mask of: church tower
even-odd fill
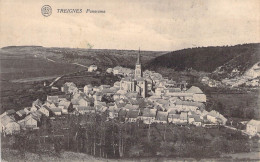
[[[139,47],[139,51],[137,60],[135,68],[135,78],[143,77],[142,67],[141,66],[140,53],[140,49]]]

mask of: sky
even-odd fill
[[[231,45],[247,43],[260,43],[260,0],[184,0],[145,0],[141,1],[133,0],[111,0],[107,1],[95,0],[55,0],[57,1],[49,0],[40,1],[28,0],[24,1],[16,0],[0,0],[0,47],[18,45],[38,45],[48,47],[89,48],[89,43],[96,49],[125,49],[136,50],[140,48],[144,50],[169,51],[194,47]],[[41,13],[41,9],[43,5],[50,5],[52,9],[52,14],[48,17],[44,17]],[[78,14],[72,13],[58,13],[56,9],[82,9],[82,13]],[[85,13],[86,9],[95,10],[105,10],[105,13]]]

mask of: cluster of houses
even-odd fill
[[[22,129],[38,129],[43,116],[51,118],[58,116],[69,114],[79,115],[77,114],[96,113],[105,114],[106,121],[115,120],[122,122],[143,122],[144,124],[161,123],[167,124],[186,125],[204,126],[213,125],[226,125],[227,119],[215,110],[209,112],[205,110],[206,96],[199,87],[191,86],[189,89],[186,82],[176,82],[167,78],[162,77],[162,75],[153,71],[142,71],[139,55],[136,65],[136,69],[134,70],[118,67],[109,69],[106,71],[112,73],[115,75],[121,75],[125,76],[121,80],[116,82],[112,85],[103,85],[97,86],[87,85],[82,89],[78,88],[73,82],[67,82],[60,88],[64,95],[47,96],[46,102],[43,102],[38,99],[33,102],[31,107],[25,108],[16,112],[13,110],[9,110],[1,115],[1,131],[6,134],[11,134],[19,132]],[[97,70],[94,66],[92,70]]]

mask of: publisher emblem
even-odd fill
[[[47,5],[45,5],[41,8],[41,12],[43,16],[47,17],[51,15],[52,14],[52,10],[51,6]]]

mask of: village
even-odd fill
[[[83,89],[78,88],[73,82],[66,82],[60,89],[63,94],[48,96],[46,101],[41,101],[38,99],[33,102],[31,107],[24,108],[16,112],[12,109],[1,114],[1,132],[5,135],[17,134],[22,130],[30,130],[39,129],[43,115],[51,120],[68,114],[77,116],[81,114],[101,114],[105,116],[105,122],[116,120],[122,123],[137,123],[141,122],[147,125],[155,123],[166,124],[174,124],[180,126],[213,127],[215,126],[226,125],[227,119],[221,114],[214,110],[209,112],[205,110],[205,105],[207,101],[207,97],[199,87],[188,85],[185,81],[177,82],[169,79],[156,72],[147,70],[143,72],[139,53],[137,59],[135,70],[118,66],[112,68],[108,68],[106,72],[118,76],[122,76],[121,81],[115,82],[113,86],[107,85],[94,86],[90,85],[85,85]],[[252,120],[247,123],[246,132],[250,135],[259,135],[260,129],[260,121]],[[99,68],[95,65],[91,65],[88,69],[89,72],[95,72]]]

